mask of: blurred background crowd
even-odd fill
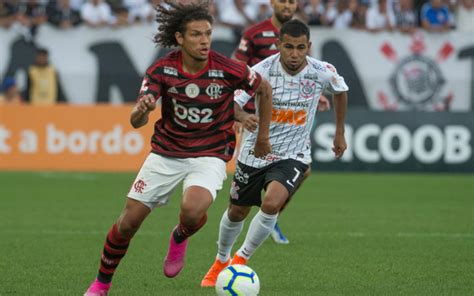
[[[300,7],[295,16],[311,25],[311,56],[334,64],[349,86],[349,108],[346,133],[350,150],[342,161],[334,161],[332,150],[333,112],[318,113],[318,125],[312,130],[312,156],[317,170],[340,171],[376,171],[473,172],[474,98],[474,0],[210,0],[209,7],[216,21],[213,33],[213,49],[230,57],[239,46],[241,35],[248,27],[272,17],[271,3],[288,5],[292,1]],[[0,0],[0,151],[7,135],[10,152],[0,162],[0,169],[27,169],[96,170],[99,154],[109,161],[106,167],[100,162],[101,170],[121,171],[124,165],[139,164],[147,151],[147,144],[141,147],[143,154],[133,154],[128,142],[136,132],[126,121],[130,106],[119,106],[134,103],[148,65],[173,50],[154,46],[153,37],[157,29],[154,7],[166,0]],[[120,153],[98,152],[97,143],[106,143],[109,134],[116,137]],[[32,142],[47,146],[44,150],[31,150],[26,145],[29,133],[34,136]],[[139,142],[146,143],[149,137],[143,129]],[[264,37],[276,37],[268,31],[261,31]],[[172,0],[182,4],[200,0]],[[96,137],[97,133],[104,136],[102,140]]]
[[[322,26],[340,29],[351,28],[376,32],[398,30],[409,33],[419,28],[430,31],[441,32],[456,30],[474,32],[474,0],[300,0],[297,17],[312,26]],[[0,0],[0,27],[9,28],[20,31],[27,37],[34,36],[36,28],[46,23],[50,23],[60,28],[65,29],[82,24],[94,27],[112,26],[116,27],[132,25],[141,22],[151,22],[154,18],[154,11],[153,6],[159,4],[162,0],[6,0]],[[223,25],[231,27],[237,31],[242,30],[252,24],[263,20],[271,16],[270,0],[215,0],[211,2],[210,9],[214,15],[217,22]],[[183,3],[189,2],[194,0],[174,0]]]
[[[296,17],[312,26],[331,28],[335,30],[361,30],[369,32],[397,32],[412,34],[418,31],[423,31],[435,34],[446,34],[452,31],[474,33],[474,0],[298,0],[293,0],[299,2]],[[164,0],[0,0],[0,30],[10,31],[23,37],[25,41],[35,43],[35,37],[39,27],[48,24],[62,30],[66,30],[79,26],[94,28],[110,27],[116,29],[147,23],[154,22],[154,7]],[[270,0],[210,0],[209,8],[219,26],[231,28],[234,33],[234,40],[238,41],[243,31],[251,25],[271,17],[272,11]],[[47,71],[54,98],[61,97],[61,90],[56,90],[57,78],[53,66],[48,64],[48,50],[39,47],[33,66],[29,69],[27,90],[23,92],[23,99],[13,77],[0,78],[0,102],[14,102],[25,101],[32,102],[29,86],[34,73],[43,80],[46,76],[43,72]],[[182,4],[203,0],[172,0]]]

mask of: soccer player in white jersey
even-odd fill
[[[348,86],[332,65],[309,57],[308,53],[311,45],[308,27],[300,21],[292,20],[284,24],[281,29],[278,45],[280,53],[273,55],[251,68],[271,83],[273,90],[273,108],[270,132],[271,153],[263,158],[256,157],[253,148],[256,138],[255,132],[248,135],[242,144],[230,193],[230,205],[223,215],[220,224],[217,258],[201,283],[202,287],[214,286],[218,275],[223,268],[230,264],[246,264],[249,259],[270,234],[273,229],[280,211],[285,205],[292,194],[303,180],[303,174],[309,167],[311,160],[310,132],[314,122],[320,96],[325,89],[333,94],[333,101],[336,118],[336,131],[333,143],[333,150],[336,158],[340,158],[347,148],[344,133],[344,124],[347,105],[347,96]],[[261,208],[251,221],[244,243],[230,260],[232,248],[243,227],[244,221],[253,205]],[[243,91],[238,91],[235,100],[240,106],[244,106],[251,97]],[[244,112],[238,112],[235,117],[241,122],[245,122],[245,117],[250,115]],[[248,127],[246,129],[255,130],[258,126]],[[266,191],[262,201],[261,194],[262,190]]]
[[[268,19],[251,26],[245,30],[239,45],[234,54],[236,59],[242,61],[251,67],[257,64],[264,59],[279,52],[277,46],[281,27],[284,23],[293,19],[299,4],[299,0],[271,0],[270,3],[273,11],[272,16]],[[273,241],[278,244],[288,244],[289,241],[277,222],[274,229],[271,234]],[[330,109],[330,104],[327,98],[321,96],[319,100],[318,111],[325,111]],[[247,116],[247,121],[238,123],[237,127],[241,126],[244,127],[249,124],[252,125],[258,122],[257,116]],[[251,100],[242,108],[247,112],[255,114],[255,107],[254,100]],[[246,129],[238,129],[242,134],[237,144],[236,154],[240,149],[240,144],[247,134]],[[305,172],[304,178],[308,177],[311,173],[311,169]]]

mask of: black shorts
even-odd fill
[[[230,191],[230,202],[235,205],[244,206],[260,206],[262,201],[261,198],[261,192],[266,189],[267,185],[272,181],[277,181],[287,188],[290,197],[302,181],[305,172],[309,166],[299,161],[291,159],[284,160],[278,161],[262,168],[256,168],[248,166],[237,161],[237,164]]]

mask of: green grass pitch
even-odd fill
[[[309,178],[280,219],[281,226],[290,239],[290,245],[276,245],[269,238],[249,262],[261,279],[261,295],[459,295],[474,295],[474,175],[412,174],[330,174],[316,173]],[[117,217],[123,205],[134,174],[34,173],[1,172],[0,177],[0,295],[82,295],[97,272],[99,258],[106,232]],[[190,242],[185,269],[176,279],[167,279],[162,272],[162,261],[165,254],[170,230],[177,222],[181,188],[177,190],[168,206],[154,211],[144,224],[132,242],[128,253],[116,273],[110,295],[214,295],[214,290],[199,288],[200,281],[215,257],[218,223],[227,203],[229,179],[210,210],[208,223]],[[238,247],[245,236],[243,232],[238,241]]]

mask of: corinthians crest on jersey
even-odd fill
[[[311,98],[314,96],[316,89],[316,84],[314,81],[306,80],[302,80],[300,84],[300,92],[301,96],[307,99]]]

